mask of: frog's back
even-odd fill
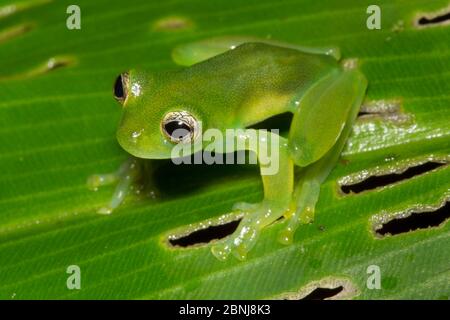
[[[219,93],[223,96],[221,108],[233,115],[244,125],[250,125],[279,112],[284,112],[294,93],[298,94],[300,89],[306,89],[319,77],[329,72],[331,67],[338,66],[335,58],[325,55],[306,53],[295,49],[282,47],[261,43],[245,43],[231,50],[185,69],[182,73],[185,83],[189,81],[198,84],[203,83],[196,92],[199,100],[206,94]],[[201,88],[206,88],[204,93]]]
[[[261,43],[245,43],[233,49],[205,61],[197,64],[190,68],[190,72],[199,74],[206,78],[215,79],[233,79],[228,81],[254,87],[263,86],[279,90],[297,89],[299,85],[303,85],[311,78],[315,77],[322,72],[329,72],[330,65],[337,65],[336,61],[333,57],[325,55],[307,53],[291,48],[282,47]]]

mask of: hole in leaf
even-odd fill
[[[17,13],[37,7],[43,5],[47,4],[53,1],[54,0],[27,0],[23,1],[20,1],[8,4],[0,7],[0,19],[2,19]]]
[[[59,58],[59,57],[57,58],[52,58],[48,60],[46,68],[47,68],[46,72],[50,71],[63,67],[67,66],[71,64],[72,60],[64,58]]]
[[[377,113],[374,113],[366,111],[361,110],[361,111],[358,112],[357,117],[361,117],[369,115],[375,114]]]
[[[346,194],[353,193],[358,193],[369,190],[385,186],[404,180],[409,179],[415,176],[420,175],[440,167],[446,165],[445,163],[435,162],[427,162],[416,166],[410,167],[402,173],[391,173],[383,175],[372,176],[360,182],[353,184],[342,184],[341,187],[342,192]]]
[[[52,57],[45,62],[27,71],[22,72],[10,75],[0,76],[0,80],[17,80],[29,78],[39,76],[63,67],[67,67],[72,65],[76,62],[75,58],[67,56],[60,56],[56,57]]]
[[[189,30],[193,28],[194,24],[191,20],[186,17],[178,16],[170,16],[168,17],[162,18],[156,21],[153,25],[153,29],[156,31],[164,31],[168,32],[179,31],[184,31]]]
[[[297,292],[290,292],[284,293],[276,297],[277,299],[294,300],[323,300],[328,299],[332,300],[337,299],[350,299],[360,294],[358,287],[349,279],[345,278],[327,277],[320,280],[312,282],[304,286]]]
[[[363,104],[360,108],[358,116],[378,114],[401,113],[401,99],[397,98],[398,99],[389,99],[387,100],[385,99],[368,101]]]
[[[435,17],[428,17],[424,16],[418,19],[418,24],[422,26],[424,26],[436,24],[440,24],[445,22],[450,21],[450,12],[448,12],[443,14],[442,14],[434,16]]]
[[[194,231],[184,236],[176,238],[174,237],[169,237],[169,242],[172,246],[187,247],[193,246],[199,244],[205,244],[210,242],[214,240],[218,240],[226,237],[234,232],[237,228],[241,220],[241,219],[228,222],[223,224],[210,226],[206,228]]]
[[[343,286],[339,286],[335,288],[317,288],[310,293],[306,296],[300,299],[301,300],[325,300],[325,299],[333,297],[339,294],[344,289]]]
[[[419,229],[425,229],[439,226],[445,222],[446,220],[450,218],[450,202],[446,202],[443,206],[434,211],[424,212],[412,212],[409,216],[401,218],[396,218],[386,223],[382,224],[381,228],[376,229],[376,234],[381,236],[390,235],[396,235],[412,231]]]
[[[2,31],[0,31],[0,43],[2,43],[14,38],[18,37],[32,30],[34,26],[32,23],[26,23],[20,25],[14,26]]]

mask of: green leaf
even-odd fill
[[[450,223],[389,236],[375,236],[374,227],[412,211],[423,217],[446,203],[450,195],[450,168],[446,165],[391,185],[358,193],[342,194],[339,184],[359,181],[370,175],[396,171],[431,160],[447,163],[450,149],[450,26],[444,23],[416,25],[420,16],[432,17],[448,10],[448,0],[378,1],[381,8],[381,30],[368,30],[366,9],[373,1],[359,0],[319,1],[315,0],[277,1],[273,0],[167,1],[78,1],[81,11],[81,30],[68,30],[66,25],[68,1],[32,0],[2,0],[0,6],[0,198],[0,299],[46,298],[131,298],[168,299],[199,298],[244,299],[284,297],[297,298],[318,287],[343,287],[342,295],[362,299],[423,298],[448,298],[450,274]],[[209,245],[181,248],[168,246],[168,235],[227,213],[236,201],[258,201],[262,196],[262,189],[256,168],[229,166],[180,167],[168,164],[158,173],[164,196],[158,201],[133,198],[110,216],[98,215],[95,210],[110,199],[114,187],[106,187],[94,192],[87,189],[86,180],[90,174],[114,171],[127,156],[115,141],[115,130],[121,110],[113,100],[111,86],[118,73],[133,67],[161,70],[177,68],[170,58],[171,49],[178,44],[219,35],[240,35],[262,37],[308,46],[339,46],[345,59],[356,58],[369,83],[366,104],[380,100],[401,108],[387,116],[368,116],[359,120],[340,162],[322,188],[314,223],[299,228],[293,245],[283,246],[275,238],[285,223],[279,222],[266,229],[245,262],[229,259],[222,263],[212,256]],[[69,290],[66,285],[70,265],[79,265],[81,272],[81,290]],[[380,270],[381,289],[369,289],[366,285],[377,266]],[[48,69],[48,61],[53,58],[53,68]]]

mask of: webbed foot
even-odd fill
[[[87,181],[88,187],[92,190],[96,190],[100,187],[117,183],[115,191],[109,203],[96,211],[100,214],[111,214],[123,201],[128,193],[135,188],[134,184],[140,175],[140,166],[137,159],[133,158],[130,158],[122,164],[116,172],[104,174],[95,174],[89,177]]]
[[[280,232],[279,241],[283,244],[292,244],[295,232],[300,225],[312,223],[314,219],[315,207],[319,197],[320,189],[320,182],[312,180],[314,181],[305,181],[298,186],[294,193],[294,200],[293,198],[295,208],[291,215],[287,216],[287,226]]]
[[[214,245],[211,250],[215,257],[221,260],[225,260],[231,252],[237,259],[242,260],[246,258],[247,254],[254,246],[262,229],[276,220],[285,214],[289,206],[284,203],[274,201],[264,200],[260,203],[253,204],[247,203],[238,203],[233,207],[245,214],[237,229],[233,234]]]

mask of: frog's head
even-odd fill
[[[171,88],[165,80],[142,71],[133,70],[120,74],[117,78],[114,85],[114,96],[122,106],[123,110],[121,121],[117,133],[118,142],[125,150],[134,156],[141,158],[156,159],[166,159],[171,157],[174,146],[181,144],[187,144],[197,140],[200,131],[199,124],[200,119],[190,107],[177,97],[175,92],[177,88]]]

